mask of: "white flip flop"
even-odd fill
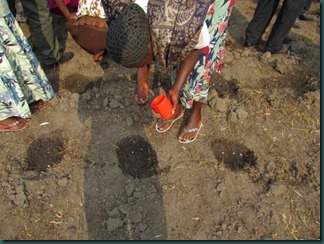
[[[183,141],[179,139],[177,140],[181,143],[185,143],[184,144],[190,143],[194,141],[195,141],[198,136],[200,130],[203,125],[204,124],[200,123],[199,127],[188,129],[189,130],[183,129],[184,134],[185,133],[197,132],[196,133],[196,134],[194,138],[190,140],[187,140]]]
[[[164,130],[160,130],[159,128],[158,121],[155,125],[156,132],[157,130],[159,133],[163,133],[169,130],[173,124],[175,122],[181,118],[182,116],[183,118],[184,113],[184,111],[181,115],[174,119],[164,120],[164,122],[159,126],[163,125],[162,126],[166,123],[170,123],[170,126]]]

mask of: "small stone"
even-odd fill
[[[109,107],[114,109],[120,107],[121,105],[117,100],[113,99],[112,99],[109,104]]]
[[[243,226],[241,224],[239,227],[238,225],[237,233],[241,233],[243,229]]]
[[[135,185],[133,183],[129,183],[131,184],[128,184],[125,188],[126,193],[128,197],[132,196],[133,193],[135,189]]]
[[[118,229],[118,228],[123,226],[123,221],[119,220],[121,219],[115,218],[109,218],[107,221],[107,230],[110,231],[110,232],[115,230]]]
[[[66,187],[69,181],[66,177],[62,177],[64,178],[60,178],[58,181],[58,185],[62,187]]]
[[[115,95],[115,100],[120,101],[122,101],[123,97],[120,95]]]
[[[140,223],[142,220],[142,214],[139,212],[134,212],[130,214],[129,217],[131,223]]]
[[[221,235],[222,237],[222,231],[217,231],[216,234],[216,236],[220,237]]]
[[[248,117],[248,115],[247,111],[243,110],[245,109],[239,108],[236,110],[236,112],[238,119],[243,121],[244,120]]]
[[[234,111],[230,111],[228,115],[228,118],[227,118],[229,122],[233,123],[234,124],[238,122],[238,118],[236,113]]]
[[[113,209],[113,210],[108,212],[110,218],[119,218],[120,217],[119,213],[119,209],[117,208]]]
[[[120,206],[119,207],[119,211],[123,214],[127,214],[128,212],[129,206],[125,204],[124,204]]]
[[[147,229],[147,225],[143,223],[139,223],[138,227],[140,232],[142,232],[146,230]]]
[[[103,107],[107,107],[109,103],[109,101],[108,97],[105,97],[103,104]]]
[[[226,189],[226,185],[224,183],[220,183],[217,187],[217,191],[224,191]]]
[[[131,117],[127,117],[126,120],[126,125],[129,127],[133,125],[133,118]]]
[[[227,227],[227,224],[226,223],[222,223],[221,228],[223,231],[226,231]]]
[[[91,100],[91,94],[89,91],[81,95],[81,99],[87,101]]]

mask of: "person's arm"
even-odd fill
[[[179,70],[177,74],[176,80],[173,86],[169,92],[169,96],[170,96],[172,104],[173,104],[173,110],[174,112],[177,106],[178,106],[179,100],[179,95],[182,88],[187,80],[189,75],[193,70],[201,55],[201,49],[194,49],[180,64]]]
[[[64,15],[66,18],[67,19],[76,19],[76,14],[74,13],[70,13],[70,12],[67,6],[65,5],[64,0],[55,0],[56,5],[57,5],[60,10]]]

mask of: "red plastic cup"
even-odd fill
[[[170,101],[166,95],[165,94],[161,94],[155,98],[154,99],[151,103],[151,107],[154,112],[161,115],[160,116],[164,119],[168,119],[172,117],[172,105]]]

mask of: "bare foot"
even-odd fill
[[[100,52],[93,55],[93,58],[95,62],[101,62],[102,61],[104,57],[104,53],[105,51],[104,50]]]
[[[45,108],[47,106],[47,102],[46,102],[42,100],[37,100],[39,101],[34,102],[30,104],[29,103],[29,107],[30,109],[32,114],[34,114]]]
[[[176,109],[174,114],[173,115],[170,119],[166,120],[162,118],[159,118],[155,126],[156,130],[161,133],[164,132],[165,132],[170,129],[174,122],[181,118],[184,114],[184,109],[181,104],[179,104]]]
[[[181,132],[178,138],[180,143],[188,143],[194,141],[197,137],[200,129],[202,125],[201,120],[201,108],[202,104],[198,102],[194,102],[193,110],[192,111],[190,115],[189,120],[187,124]]]
[[[0,131],[16,131],[20,130],[24,128],[29,124],[30,120],[31,119],[26,119],[19,117],[10,117],[1,121],[0,122]]]
[[[194,141],[197,137],[202,126],[202,125],[201,121],[200,123],[195,123],[195,125],[190,125],[188,122],[188,125],[183,129],[178,138],[180,143],[189,143]]]

